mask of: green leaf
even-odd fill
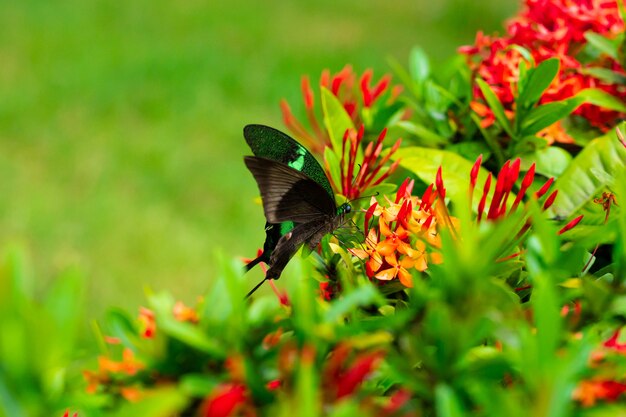
[[[622,112],[626,112],[626,105],[617,98],[599,89],[585,89],[569,99],[561,101],[544,104],[534,108],[520,121],[521,129],[521,135],[526,136],[533,135],[543,129],[564,118],[570,114],[581,105],[586,103],[613,110]]]
[[[324,117],[324,122],[330,137],[333,148],[338,151],[342,149],[342,140],[347,129],[355,129],[352,120],[340,101],[327,89],[323,87],[321,89],[321,100]],[[362,152],[359,161],[362,161]]]
[[[566,101],[551,102],[534,108],[520,121],[521,129],[521,136],[527,136],[534,135],[543,129],[548,127],[572,113],[580,104],[575,100],[564,100]]]
[[[516,137],[513,133],[510,122],[506,116],[504,108],[498,98],[493,91],[489,85],[483,80],[477,77],[476,82],[484,96],[487,103],[493,112],[495,117],[499,124],[508,135],[512,138]]]
[[[427,128],[420,124],[414,122],[408,121],[400,121],[395,125],[409,133],[416,136],[421,144],[431,147],[436,147],[442,145],[444,145],[449,142],[446,138]]]
[[[116,308],[112,308],[106,313],[104,321],[107,332],[110,336],[119,338],[125,346],[131,347],[135,347],[139,341],[138,330],[126,311]]]
[[[522,169],[527,170],[533,162],[536,164],[536,172],[545,176],[558,178],[565,170],[568,166],[572,159],[572,157],[568,152],[561,148],[552,146],[538,150],[531,154],[521,155],[522,161]]]
[[[330,170],[330,174],[332,182],[341,189],[342,188],[341,183],[340,158],[337,154],[335,150],[328,147],[324,148],[324,160]],[[341,148],[337,149],[340,153]],[[358,169],[358,167],[355,168]]]
[[[626,84],[626,77],[624,74],[611,70],[607,68],[599,67],[587,67],[580,70],[581,74],[590,75],[596,78],[611,84]]]
[[[413,80],[420,84],[429,78],[430,72],[430,65],[427,54],[425,52],[422,48],[417,47],[412,49],[410,54],[409,61],[409,71],[411,76]]]
[[[442,417],[462,417],[465,415],[460,401],[450,386],[442,384],[436,385],[435,392],[436,408],[437,412],[436,415]]]
[[[606,54],[612,58],[616,60],[618,59],[618,53],[617,46],[612,41],[601,35],[590,31],[589,31],[584,34],[586,39],[590,44],[601,52]]]
[[[139,416],[146,417],[168,417],[176,415],[185,408],[188,401],[186,397],[182,394],[174,387],[168,387],[166,388],[160,388],[153,390],[147,391],[138,402],[126,402],[115,412],[107,414],[112,417],[135,417]]]
[[[574,96],[574,99],[579,100],[579,104],[587,103],[608,109],[626,113],[626,106],[623,101],[612,95],[600,89],[591,88],[589,89],[584,89]]]
[[[542,62],[536,67],[528,70],[526,79],[522,86],[524,86],[517,99],[518,109],[518,113],[521,109],[525,110],[530,108],[536,104],[546,89],[547,89],[558,73],[560,64],[559,60],[556,58],[552,58]]]
[[[576,157],[556,182],[553,187],[559,191],[552,210],[558,216],[567,218],[576,213],[591,202],[604,189],[612,182],[618,172],[626,163],[626,149],[616,136],[614,131],[590,142]]]
[[[182,342],[198,350],[209,354],[217,358],[222,358],[227,355],[216,339],[210,337],[197,325],[187,322],[180,322],[173,317],[173,299],[166,292],[149,296],[149,303],[155,314],[155,319],[158,331]]]
[[[326,312],[325,321],[332,322],[344,316],[344,315],[358,307],[371,305],[372,304],[384,305],[384,301],[373,285],[363,285],[334,302],[332,303],[332,307]]]
[[[400,165],[415,174],[426,184],[434,183],[435,181],[438,168],[442,167],[442,173],[445,187],[448,191],[448,195],[453,196],[458,193],[466,193],[469,187],[471,170],[474,164],[453,152],[428,148],[416,147],[401,148],[390,158],[394,160],[400,160]],[[478,194],[488,175],[488,171],[481,167],[479,171],[475,193],[475,201],[479,198]]]

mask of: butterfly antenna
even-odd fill
[[[381,193],[377,191],[376,193],[369,195],[359,197],[348,201],[349,202],[351,202],[363,199],[379,196],[378,195]]]
[[[251,290],[250,290],[244,298],[244,300],[246,300],[258,290],[261,286],[267,279],[267,277],[262,280]]]

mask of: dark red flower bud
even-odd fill
[[[559,230],[558,234],[560,235],[570,230],[576,226],[582,219],[585,215],[580,215],[568,223],[561,229]]]

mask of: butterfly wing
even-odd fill
[[[334,199],[333,190],[321,166],[305,147],[286,134],[268,126],[254,124],[245,126],[243,132],[245,139],[255,156],[270,159],[287,165],[294,169],[302,172],[322,186],[327,193]],[[266,236],[262,254],[247,265],[245,269],[249,270],[255,265],[261,262],[269,263],[271,255],[280,238],[295,227],[294,222],[283,222],[276,224],[268,221],[265,226]]]
[[[334,197],[329,196],[323,187],[303,173],[284,164],[265,158],[248,156],[244,158],[247,168],[251,171],[257,182],[262,198],[266,218],[269,223],[279,223],[289,221],[297,223],[307,223],[320,218],[334,216],[336,209]]]

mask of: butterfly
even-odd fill
[[[308,150],[288,135],[273,128],[261,125],[247,125],[244,129],[244,137],[255,156],[244,156],[244,162],[255,178],[262,198],[264,212],[266,219],[266,238],[262,254],[247,265],[247,271],[260,262],[265,262],[269,267],[265,278],[247,294],[246,299],[268,279],[278,279],[286,265],[301,246],[306,245],[310,250],[314,250],[326,234],[331,233],[345,222],[345,215],[351,212],[351,206],[348,202],[337,206],[331,185],[321,166]]]

